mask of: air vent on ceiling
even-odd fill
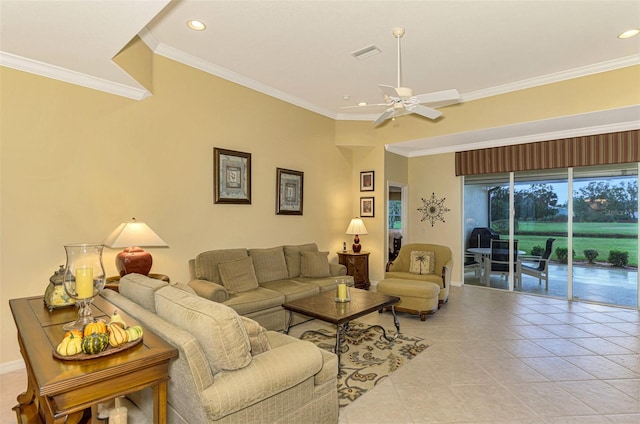
[[[370,45],[352,53],[351,54],[355,59],[360,60],[370,57],[377,54],[381,53],[380,49],[374,45]]]

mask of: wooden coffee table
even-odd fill
[[[60,360],[53,357],[53,351],[64,335],[63,324],[77,319],[77,308],[73,307],[48,310],[41,297],[14,299],[9,301],[18,332],[18,340],[27,371],[27,390],[18,397],[18,405],[12,409],[16,410],[18,423],[44,422],[49,423],[64,423],[69,415],[82,414],[83,410],[96,405],[101,402],[149,387],[153,387],[154,411],[154,423],[166,423],[168,369],[170,360],[179,354],[175,348],[143,326],[144,332],[142,343],[112,355],[87,360],[75,361]],[[116,307],[98,295],[94,300],[92,307],[93,315],[107,320]],[[119,310],[129,326],[139,324],[136,320]]]
[[[288,335],[290,329],[294,312],[309,316],[336,325],[336,339],[335,352],[340,359],[340,348],[342,338],[349,329],[349,322],[355,319],[386,307],[391,307],[396,331],[393,337],[388,337],[384,328],[378,325],[374,325],[367,328],[381,328],[384,336],[388,341],[393,341],[400,334],[400,325],[396,315],[394,305],[399,302],[401,298],[366,290],[352,288],[350,292],[351,302],[335,302],[335,291],[332,290],[311,296],[287,302],[282,305],[289,313],[289,317],[285,331]]]

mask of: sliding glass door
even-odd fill
[[[638,163],[622,165],[578,168],[464,177],[464,250],[465,254],[464,283],[556,297],[633,307],[638,307],[638,248],[640,244],[638,233]],[[489,244],[495,238],[511,240],[511,272],[493,272]]]
[[[573,262],[572,298],[626,306],[638,306],[637,268],[638,264],[638,185],[637,166],[618,166],[576,168],[573,172],[573,252],[566,257]]]
[[[518,241],[519,249],[522,253],[519,258],[519,272],[520,284],[515,288],[524,292],[563,298],[567,298],[568,264],[557,261],[556,251],[567,247],[568,223],[569,208],[568,203],[568,179],[567,170],[559,170],[555,172],[528,172],[516,173],[514,177],[514,215],[515,237]]]

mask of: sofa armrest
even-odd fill
[[[221,303],[229,299],[229,293],[225,287],[216,283],[205,280],[195,279],[190,281],[189,281],[188,285],[200,296],[205,298],[216,302]]]
[[[306,380],[313,377],[323,368],[323,358],[319,348],[310,342],[302,341],[295,341],[254,356],[250,364],[243,368],[231,371],[221,371],[214,377],[214,383],[201,394],[202,403],[210,421],[216,421],[228,415],[289,389]]]
[[[331,263],[329,263],[330,272],[330,276],[343,276],[347,274],[347,270],[345,266],[341,264]]]

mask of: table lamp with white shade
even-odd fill
[[[138,273],[144,275],[148,275],[152,266],[152,259],[151,254],[143,250],[142,247],[166,247],[169,245],[155,233],[146,223],[137,221],[133,217],[132,220],[121,224],[105,239],[104,245],[111,248],[123,248],[125,249],[116,256],[116,267],[121,277],[130,273]]]
[[[355,254],[361,251],[361,247],[360,242],[359,235],[367,235],[368,232],[361,218],[355,216],[351,221],[345,233],[349,235],[354,235],[354,244],[352,245],[352,249]]]

